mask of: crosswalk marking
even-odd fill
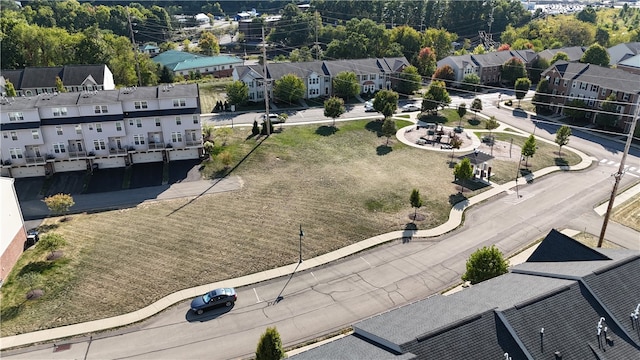
[[[606,159],[601,159],[599,162],[600,165],[605,165],[615,167],[619,167],[621,163]],[[634,172],[640,174],[640,168],[633,166],[628,165],[624,164],[624,170],[627,174],[628,173]]]

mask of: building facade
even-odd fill
[[[227,55],[207,56],[199,55],[181,51],[173,50],[168,50],[153,57],[153,61],[170,69],[176,75],[188,77],[193,73],[199,73],[203,75],[210,74],[217,77],[230,77],[233,69],[243,64],[243,60],[237,57]]]
[[[285,63],[270,63],[266,65],[267,77],[270,83],[269,90],[269,95],[272,99],[272,82],[277,80],[288,74],[293,74],[302,79],[305,85],[305,99],[333,96],[333,90],[332,81],[335,76],[344,71],[353,72],[356,76],[363,94],[372,94],[380,90],[394,88],[398,81],[398,76],[409,63],[403,56],[398,58],[379,58],[344,60]],[[264,101],[264,67],[260,65],[237,66],[233,71],[233,79],[243,81],[249,88],[249,101],[255,102]]]
[[[0,208],[0,237],[0,284],[4,281],[19,258],[23,251],[27,235],[24,228],[24,224],[20,207],[14,186],[14,179],[4,177],[0,177],[0,199],[2,199],[2,205]]]
[[[640,94],[640,75],[630,73],[619,69],[615,69],[589,64],[558,61],[542,73],[542,76],[547,78],[549,83],[550,103],[551,109],[558,113],[562,112],[566,105],[575,99],[582,100],[586,105],[588,109],[601,110],[603,102],[611,95],[615,95],[616,111],[620,114],[616,126],[626,133],[630,130],[632,117],[636,108]],[[587,113],[590,121],[595,122],[596,113]]]
[[[202,139],[200,119],[200,107],[197,84],[190,84],[132,88],[122,88],[118,90],[75,93],[42,94],[37,96],[11,99],[3,97],[0,112],[2,175],[12,177],[44,176],[59,172],[101,168],[123,167],[135,163],[156,162],[198,158],[202,152]]]

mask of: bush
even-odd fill
[[[254,120],[252,130],[252,135],[255,136],[259,134],[260,132],[260,131],[257,120]]]
[[[512,100],[507,100],[506,102],[505,100],[505,105],[508,106],[512,106]]]

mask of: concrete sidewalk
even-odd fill
[[[80,335],[128,325],[150,317],[174,304],[197,296],[213,288],[226,287],[241,287],[291,274],[299,264],[296,263],[266,271],[182,290],[171,294],[142,309],[130,313],[108,318],[12,336],[0,338],[0,350],[41,342]],[[317,257],[306,260],[299,266],[297,271],[302,271],[326,264],[386,242],[405,237],[433,237],[452,231],[462,224],[464,210],[503,192],[509,192],[517,183],[512,181],[501,185],[490,184],[490,189],[454,205],[446,223],[431,229],[397,231],[379,235]],[[236,176],[217,181],[206,181],[176,184],[168,186],[117,192],[118,194],[113,193],[82,195],[73,198],[80,209],[93,205],[90,208],[115,206],[116,200],[132,205],[142,202],[201,195],[213,192],[228,191],[242,187],[242,180]],[[560,167],[556,166],[539,170],[527,176],[528,181],[556,171],[582,170],[590,166],[592,161],[588,156],[574,149],[569,149],[582,156],[582,161],[575,166]],[[28,204],[33,206],[33,214],[37,214],[35,204]],[[403,139],[402,133],[399,132],[399,139]]]

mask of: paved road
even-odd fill
[[[596,228],[602,219],[594,216],[593,208],[608,197],[612,185],[609,167],[594,165],[588,170],[572,173],[556,173],[520,187],[520,199],[512,192],[467,210],[464,226],[448,234],[436,238],[405,243],[398,241],[361,253],[323,267],[297,274],[291,279],[283,293],[284,299],[275,305],[269,304],[281,291],[289,279],[285,277],[239,289],[239,300],[229,313],[210,313],[202,317],[192,317],[188,312],[188,302],[177,304],[161,314],[125,330],[97,335],[90,341],[81,339],[68,350],[54,353],[50,345],[45,348],[32,347],[24,354],[3,354],[3,358],[43,358],[56,359],[79,358],[93,359],[114,358],[203,358],[224,359],[250,356],[265,326],[277,326],[285,344],[291,345],[346,326],[356,321],[436,293],[458,281],[468,255],[478,247],[495,244],[508,255],[542,237],[552,228],[588,225]],[[640,250],[638,233],[617,225],[609,224],[608,236],[625,246]],[[626,175],[622,181],[622,188],[636,179]]]

